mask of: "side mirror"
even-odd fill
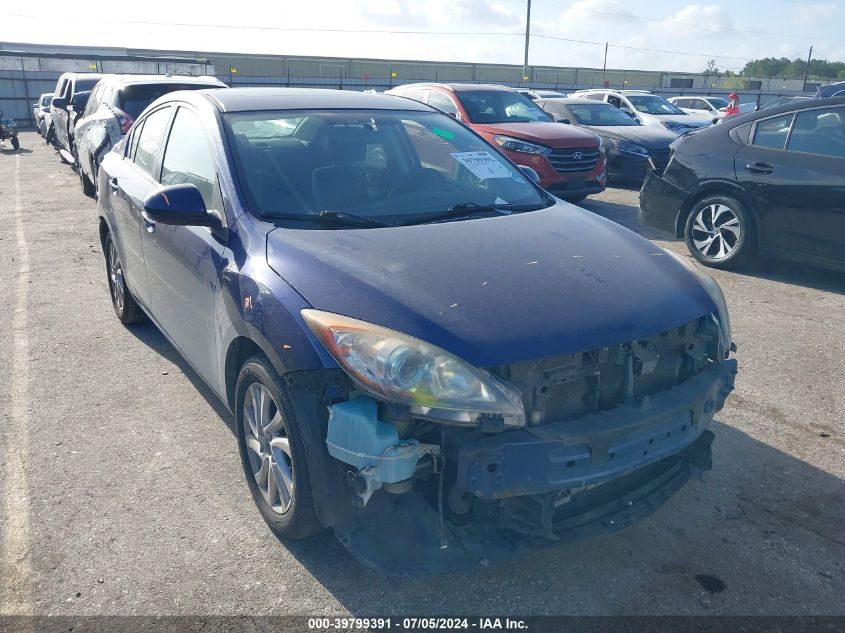
[[[67,106],[67,99],[63,97],[54,97],[51,101],[52,106],[58,109],[65,109]]]
[[[563,115],[555,114],[552,119],[556,122],[564,124],[570,124],[571,122],[569,118],[567,118]]]
[[[532,168],[528,166],[520,165],[518,167],[523,174],[536,184],[540,184],[540,177],[538,173]]]
[[[165,225],[184,226],[212,226],[216,224],[216,218],[208,212],[199,189],[194,184],[178,184],[164,187],[154,192],[145,198],[143,205],[145,215],[147,220]]]
[[[459,112],[448,112],[447,114],[451,117],[459,121],[461,121],[462,120]]]

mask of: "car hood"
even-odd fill
[[[553,122],[534,122],[489,124],[471,124],[471,127],[477,131],[495,135],[502,134],[556,148],[564,147],[569,148],[581,147],[585,148],[597,146],[598,142],[594,134],[586,130],[571,126]]]
[[[678,138],[676,134],[654,126],[583,126],[603,137],[618,140],[625,140],[635,142],[650,149],[667,149],[669,145]]]
[[[275,228],[267,234],[267,263],[313,307],[382,325],[432,343],[482,368],[591,349],[653,335],[717,310],[713,301],[692,273],[652,243],[613,222],[564,202],[548,209],[506,216],[413,226],[367,229],[317,230]]]

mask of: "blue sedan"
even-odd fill
[[[733,387],[736,365],[725,299],[715,282],[693,265],[611,222],[550,196],[485,140],[449,116],[410,99],[352,92],[255,88],[170,93],[148,107],[98,170],[100,231],[114,312],[126,326],[150,318],[233,413],[245,476],[255,504],[273,532],[285,539],[301,539],[329,526],[354,557],[388,575],[433,575],[508,557],[521,550],[618,529],[652,512],[694,473],[709,468],[713,434],[707,427]]]

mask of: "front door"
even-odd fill
[[[735,164],[737,179],[754,201],[759,214],[758,239],[762,245],[845,262],[845,106],[814,109],[772,117],[758,121],[749,143],[736,154]]]
[[[172,113],[172,107],[163,107],[152,112],[137,123],[130,138],[126,153],[121,161],[109,161],[109,172],[105,174],[107,191],[101,191],[101,195],[109,196],[113,211],[114,231],[127,285],[140,304],[146,307],[150,307],[150,296],[148,278],[145,268],[142,241],[142,221],[143,199],[158,187],[154,177],[162,140]]]
[[[218,231],[207,227],[167,226],[146,221],[142,232],[143,246],[151,294],[152,312],[158,324],[209,384],[216,385],[218,379],[216,298],[219,294],[219,273],[225,265],[224,256],[225,247]],[[175,115],[162,157],[159,180],[162,186],[189,183],[200,189],[207,209],[215,213],[225,226],[225,219],[212,152],[202,124],[196,113],[182,105]]]

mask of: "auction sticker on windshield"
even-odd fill
[[[482,180],[494,178],[511,178],[511,173],[509,169],[488,152],[480,151],[474,152],[463,152],[451,153],[451,156],[474,174],[478,178]]]

